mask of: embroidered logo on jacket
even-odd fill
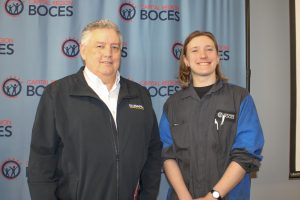
[[[144,110],[144,107],[142,105],[134,104],[129,104],[129,108],[134,109],[140,110]]]
[[[227,112],[225,111],[217,110],[216,115],[214,121],[214,122],[216,126],[217,130],[219,130],[222,125],[223,127],[223,125],[225,121],[226,120],[235,121],[236,117],[236,114],[234,113]]]

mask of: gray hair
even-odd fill
[[[109,20],[105,19],[101,20],[99,20],[92,22],[85,26],[81,33],[81,39],[80,43],[84,45],[86,45],[88,42],[91,36],[91,32],[94,30],[99,29],[112,29],[116,31],[116,32],[119,36],[120,42],[120,44],[122,48],[123,40],[122,35],[119,28],[116,24]]]

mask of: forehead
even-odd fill
[[[188,46],[190,48],[200,46],[215,46],[214,42],[210,37],[206,36],[198,36],[194,38],[188,43],[187,47]]]
[[[91,31],[91,42],[101,42],[120,43],[120,38],[118,34],[114,29],[109,29],[106,28],[102,29],[96,29]]]

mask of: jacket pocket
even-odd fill
[[[186,150],[188,149],[190,145],[190,141],[189,130],[187,124],[183,123],[181,124],[174,124],[171,126],[171,130],[173,137],[173,141],[175,145],[176,149],[181,150]]]
[[[78,200],[77,196],[78,190],[78,185],[79,181],[76,179],[64,179],[66,180],[62,180],[59,185],[57,190],[57,194],[58,200]]]

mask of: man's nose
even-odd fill
[[[201,58],[206,58],[207,57],[207,53],[205,49],[200,49],[199,54]]]
[[[104,49],[104,56],[106,56],[110,57],[112,54],[112,48],[110,46],[106,46]]]

